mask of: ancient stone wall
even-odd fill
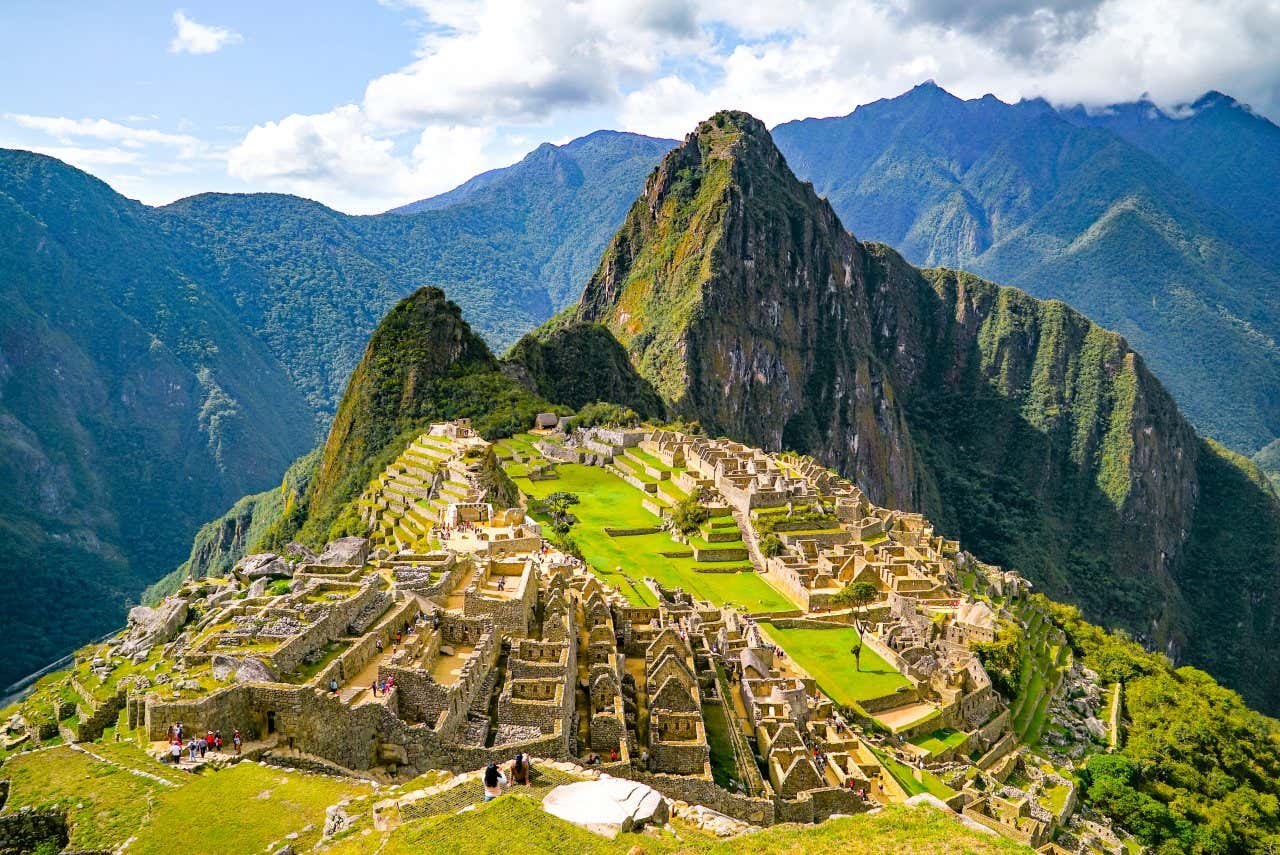
[[[53,841],[58,849],[65,847],[69,839],[69,831],[65,810],[23,808],[12,813],[0,814],[0,855],[9,855],[19,853],[29,853],[47,841]]]

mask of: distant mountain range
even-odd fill
[[[293,196],[204,194],[157,209],[138,205],[73,167],[29,152],[0,151],[0,300],[0,442],[11,489],[0,500],[0,574],[27,582],[0,602],[0,616],[13,628],[0,649],[0,683],[117,624],[122,606],[185,558],[195,527],[225,510],[237,496],[277,484],[289,462],[314,445],[378,321],[397,300],[424,285],[439,285],[496,353],[575,300],[644,181],[674,142],[603,130],[562,146],[543,145],[515,165],[478,176],[448,193],[378,216],[352,217]],[[1251,455],[1280,436],[1280,359],[1276,355],[1277,127],[1223,96],[1211,94],[1171,117],[1144,103],[1097,111],[1055,110],[1042,102],[961,101],[930,85],[838,118],[789,123],[776,129],[776,141],[797,175],[814,183],[857,237],[894,243],[915,264],[960,266],[1040,296],[1061,298],[1130,339],[1203,432]],[[595,347],[571,342],[538,358],[573,358]],[[246,536],[234,526],[209,532],[204,547]],[[1280,460],[1275,446],[1258,460]]]
[[[1061,299],[1129,340],[1146,358],[1200,431],[1250,455],[1280,435],[1280,228],[1280,128],[1226,97],[1213,92],[1169,116],[1145,101],[1089,112],[1078,108],[1059,112],[1040,99],[1008,105],[991,96],[966,102],[926,83],[899,97],[862,106],[846,117],[789,122],[774,129],[775,140],[798,175],[812,182],[858,238],[888,242],[918,265],[960,267],[1043,298]]]

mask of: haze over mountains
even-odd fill
[[[439,285],[496,352],[575,300],[652,168],[675,142],[602,131],[563,146],[543,145],[515,166],[478,176],[450,193],[375,217],[351,217],[296,197],[266,194],[196,196],[156,210],[128,201],[97,180],[53,159],[7,151],[0,159],[5,304],[0,436],[13,486],[0,512],[5,577],[29,581],[4,607],[12,631],[0,680],[11,679],[118,623],[122,605],[185,558],[195,527],[223,512],[236,497],[277,484],[288,463],[316,443],[375,325],[396,300],[423,284]],[[1274,303],[1277,269],[1276,127],[1218,95],[1203,100],[1176,122],[1140,104],[1092,116],[1035,102],[961,101],[929,85],[840,118],[790,123],[777,129],[777,143],[797,176],[809,179],[857,238],[887,240],[913,262],[964,267],[1042,297],[1058,297],[1127,337],[1204,433],[1252,454],[1280,433]],[[1059,520],[1032,488],[1021,511],[1030,520]],[[819,429],[800,420],[786,437],[811,437]]]

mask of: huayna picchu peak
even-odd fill
[[[917,268],[887,244],[860,241],[810,183],[798,179],[764,123],[742,111],[722,111],[702,122],[654,166],[573,304],[496,356],[446,288],[419,282],[380,316],[337,402],[326,438],[287,470],[279,487],[246,497],[198,533],[189,557],[115,633],[82,648],[7,708],[0,750],[0,851],[357,853],[437,851],[818,852],[1265,853],[1280,840],[1280,721],[1280,676],[1269,660],[1280,639],[1280,499],[1249,460],[1199,436],[1129,341],[1069,307],[947,267]],[[603,147],[615,169],[634,169],[661,140],[595,134],[567,147],[541,147],[518,165],[560,192],[588,181],[576,158]],[[406,236],[425,218],[511,199],[501,171],[360,227]],[[295,347],[328,352],[274,317],[262,364],[304,377]],[[151,224],[158,245],[221,225],[208,215],[233,199],[188,200],[202,215]],[[321,207],[275,196],[277,236],[297,217],[324,216],[330,239],[350,226]],[[920,110],[971,108],[931,83],[909,94]],[[192,270],[219,270],[224,288],[240,263],[205,245]],[[235,820],[204,822],[208,806],[229,806]],[[297,416],[296,399],[283,395],[276,418]],[[222,366],[207,349],[187,370]],[[1047,102],[1027,105],[1048,121],[1058,115]]]

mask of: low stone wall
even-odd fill
[[[665,517],[667,513],[666,507],[652,500],[646,498],[642,500],[641,504],[644,509],[660,519]]]
[[[703,778],[652,773],[629,766],[625,768],[608,769],[610,774],[647,784],[670,798],[681,800],[693,804],[701,804],[746,823],[761,826],[773,825],[776,821],[776,807],[773,799],[731,793],[715,784],[713,780]]]
[[[717,547],[707,548],[693,547],[695,561],[702,562],[720,562],[743,561],[749,560],[748,548],[744,547]]]
[[[58,849],[65,847],[69,840],[69,831],[65,810],[24,808],[12,813],[0,814],[0,853],[29,853],[47,841],[53,841]]]
[[[664,530],[659,526],[650,526],[647,527],[623,529],[606,527],[604,529],[605,534],[611,537],[621,537],[646,535],[658,533]]]

